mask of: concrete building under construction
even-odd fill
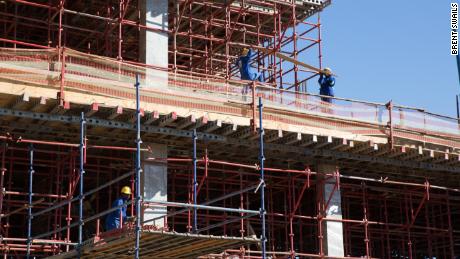
[[[2,0],[0,6],[0,245],[3,258],[360,258],[454,258],[460,255],[460,128],[458,119],[399,105],[335,98],[330,104],[308,90],[317,89],[318,72],[323,68],[320,11],[334,7],[330,0],[80,0]],[[264,75],[264,83],[241,80],[235,62],[244,48],[254,49],[253,68]],[[104,226],[107,215],[124,207],[133,218],[109,232]],[[134,192],[123,206],[111,207],[123,186],[130,186]]]

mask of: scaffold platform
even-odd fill
[[[237,248],[246,245],[259,244],[260,240],[256,238],[248,237],[237,237],[219,236],[172,232],[153,230],[142,230],[139,249],[141,258],[195,258],[206,255],[216,253],[220,253],[227,249]],[[133,231],[123,230],[125,231],[114,231],[103,233],[101,237],[97,237],[87,240],[83,245],[81,251],[81,258],[93,258],[91,259],[102,258],[106,259],[115,258],[132,258],[134,251],[135,236]],[[74,258],[78,255],[76,249],[68,252],[46,258],[58,259]]]

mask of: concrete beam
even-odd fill
[[[199,117],[196,121],[195,127],[198,128],[199,128],[207,124],[208,123],[208,119],[207,116],[201,116],[203,117]]]
[[[296,143],[302,140],[302,135],[299,131],[298,133],[294,133],[288,134],[282,139],[280,141],[281,143],[279,144],[285,143],[283,144],[291,145]]]
[[[184,129],[190,127],[190,126],[195,124],[197,120],[196,119],[195,115],[191,114],[193,115],[189,115],[189,116],[182,119],[178,122],[176,128],[180,129]]]
[[[267,132],[269,133],[264,136],[264,141],[268,142],[269,143],[276,141],[282,138],[283,136],[283,131],[279,129],[278,130],[274,130]]]
[[[337,150],[341,148],[347,147],[348,146],[348,142],[347,139],[343,138],[341,139],[337,139],[333,141],[333,146],[329,149],[333,150]]]
[[[99,109],[99,107],[98,103],[93,103],[86,109],[85,116],[86,117],[90,117],[96,113]]]
[[[245,127],[243,128],[242,128],[232,135],[233,138],[247,138],[253,135],[254,135],[254,133],[251,127]]]
[[[136,123],[137,119],[137,114],[135,110],[133,113],[132,111],[130,118],[127,120],[131,123]],[[145,113],[143,109],[141,107],[140,110],[140,116],[142,121],[142,117],[144,117]]]
[[[64,105],[62,106],[61,106],[58,104],[53,107],[49,112],[51,114],[55,114],[62,115],[66,113],[70,108],[70,102],[64,101]]]
[[[160,118],[159,122],[159,126],[162,127],[167,126],[171,123],[177,119],[177,114],[174,112],[167,114]]]
[[[319,138],[323,140],[323,141],[319,143],[314,147],[317,148],[321,148],[331,145],[333,143],[332,136],[329,136],[325,137]]]
[[[29,109],[33,112],[38,112],[43,111],[44,107],[45,108],[47,101],[46,97],[42,97],[32,100],[32,107]]]
[[[216,121],[211,121],[206,124],[203,129],[200,129],[204,132],[208,132],[206,133],[212,132],[222,127],[222,121],[220,120],[214,120]]]
[[[301,142],[300,140],[299,146],[303,147],[307,147],[312,145],[316,145],[318,142],[318,136],[316,135],[313,135],[305,137]]]
[[[160,116],[158,111],[154,111],[150,112],[147,112],[146,118],[144,122],[143,123],[143,124],[148,125],[152,124],[157,121],[160,117]]]
[[[29,94],[27,93],[25,93],[21,95],[16,97],[14,101],[10,107],[12,109],[23,109],[29,102]]]
[[[115,106],[117,107],[113,108],[111,113],[108,117],[109,120],[112,120],[123,114],[123,107],[121,106]]]
[[[231,125],[224,126],[221,132],[219,133],[224,136],[228,136],[236,132],[237,128],[237,124],[229,124]]]

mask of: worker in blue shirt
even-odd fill
[[[244,48],[242,51],[241,55],[236,61],[236,65],[239,69],[240,74],[242,80],[248,80],[253,81],[257,80],[261,82],[263,82],[262,74],[257,72],[253,71],[253,69],[250,65],[252,54],[253,56],[253,51],[250,49]]]
[[[122,218],[122,223],[126,222],[127,218],[127,214],[126,213],[127,209],[127,205],[126,204],[129,199],[131,195],[131,188],[127,186],[123,186],[121,190],[121,196],[114,201],[112,205],[112,209],[113,208],[121,206],[118,210],[113,211],[109,213],[106,219],[105,226],[105,230],[108,231],[113,230],[111,229],[121,228],[120,221],[120,215]]]
[[[335,97],[334,96],[333,86],[335,85],[335,79],[332,75],[332,71],[330,68],[326,68],[320,72],[320,76],[318,82],[320,85],[320,95]],[[332,103],[332,98],[322,97],[321,96],[321,100],[325,102]]]

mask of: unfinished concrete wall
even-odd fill
[[[144,158],[142,166],[143,170],[141,178],[141,186],[144,201],[167,201],[167,166],[166,162],[158,162],[148,161],[149,158],[167,158],[167,146],[158,144],[148,144],[152,149],[152,153],[144,153]],[[163,216],[167,214],[167,207],[160,205],[150,205],[149,208],[145,208],[143,212],[143,221]],[[154,225],[158,227],[164,227],[164,218],[146,223],[145,225]]]
[[[322,200],[322,205],[325,206],[325,219],[342,219],[341,194],[340,190],[337,190],[336,185],[336,177],[325,178],[324,174],[334,174],[337,169],[335,165],[321,164],[318,167],[318,180],[319,178],[318,184],[322,184],[318,187],[319,192],[318,194]],[[331,256],[344,257],[343,229],[343,223],[338,222],[323,220],[323,246],[325,255]]]
[[[141,30],[140,35],[139,53],[141,62],[145,62],[145,64],[166,69],[168,68],[168,36],[167,32],[145,30]],[[141,18],[141,23],[155,29],[168,30],[168,0],[140,0]],[[146,74],[146,81],[144,85],[149,88],[165,88],[168,84],[168,75],[166,71],[161,71],[154,69],[147,69]]]

